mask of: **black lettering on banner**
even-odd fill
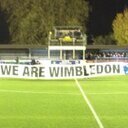
[[[96,66],[97,74],[99,74],[103,73],[103,65],[98,65]]]
[[[18,66],[13,66],[13,75],[18,75]]]
[[[32,76],[37,77],[38,77],[38,67],[31,67],[31,76],[34,77]]]
[[[40,67],[39,70],[39,77],[45,77],[44,72],[45,74],[44,70],[45,68],[44,67]]]
[[[113,65],[113,73],[120,73],[120,65]]]
[[[73,76],[74,76],[74,68],[72,67],[67,68],[69,67],[65,67],[65,76],[70,76],[68,77]]]
[[[83,66],[84,72],[84,76],[88,76],[89,74],[87,72],[86,66]]]
[[[91,75],[95,74],[96,70],[95,69],[95,65],[90,65],[90,73]]]
[[[19,76],[21,75],[25,77],[47,77],[47,76],[52,78],[53,77],[55,78],[60,77],[58,78],[65,77],[70,78],[80,76],[78,77],[100,74],[112,74],[116,73],[117,74],[121,73],[122,69],[122,67],[120,63],[103,63],[95,63],[97,64],[91,63],[93,64],[77,65],[64,65],[57,67],[57,65],[53,65],[49,67],[40,65],[41,66],[32,65],[34,66],[28,66],[26,65],[18,67],[18,65],[14,65],[2,64],[0,66],[0,73],[2,77],[2,75],[9,76],[13,75],[14,76],[19,75]],[[20,72],[21,70],[22,74]],[[19,72],[20,74],[20,75],[18,74]],[[48,72],[45,71],[47,71],[48,69]],[[45,69],[46,67],[46,70]]]
[[[52,77],[71,77],[75,75],[75,73],[74,75],[75,71],[74,68],[76,67],[49,67],[50,75]],[[77,70],[79,71],[78,68]]]
[[[58,67],[49,67],[50,76],[53,77],[58,77],[59,76],[60,68]]]
[[[18,75],[18,66],[10,65],[2,65],[0,66],[1,68],[1,74],[4,75]]]
[[[24,67],[23,76],[30,76],[29,67]]]
[[[65,76],[64,75],[64,70],[63,72],[64,68],[62,67],[60,67],[61,72],[59,73],[61,73],[61,77]],[[58,68],[59,68],[59,67],[58,66]]]
[[[11,67],[12,69],[11,65],[1,65],[1,71],[2,75],[10,75],[11,73]]]
[[[82,67],[78,66],[80,67],[76,67],[76,76],[82,76],[83,72],[82,71]]]
[[[105,71],[105,73],[111,73],[112,69],[111,65],[105,65],[104,69]]]

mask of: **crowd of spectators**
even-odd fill
[[[86,52],[86,60],[94,60],[107,59],[120,59],[123,58],[121,59],[125,58],[126,59],[127,58],[128,60],[128,53],[126,52]]]

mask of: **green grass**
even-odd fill
[[[9,79],[0,79],[0,128],[99,128],[99,127],[95,119],[88,106],[85,102],[79,90],[76,85],[75,80],[63,80],[65,81],[60,80],[56,81],[54,80],[50,81],[46,80],[47,81],[41,80],[31,80]],[[113,76],[111,77],[102,77],[79,80],[79,82],[91,103],[97,114],[104,126],[104,128],[128,128],[128,76]]]

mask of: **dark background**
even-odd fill
[[[89,18],[88,27],[88,34],[94,36],[103,35],[110,34],[108,33],[112,32],[112,23],[117,13],[122,12],[123,12],[123,11],[128,5],[128,0],[89,0],[90,2],[91,9]]]
[[[89,17],[87,28],[87,31],[88,37],[94,37],[100,35],[106,35],[112,32],[112,24],[113,20],[118,12],[122,12],[128,5],[128,0],[88,0],[91,7]],[[0,44],[4,44],[9,43],[10,38],[9,33],[8,27],[4,12],[0,9]]]
[[[8,25],[5,17],[6,17],[5,13],[0,9],[0,44],[4,44],[9,43],[10,38],[9,34]]]

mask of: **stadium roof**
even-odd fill
[[[113,45],[88,45],[87,44],[86,49],[128,49],[128,44],[127,46],[123,46]]]
[[[29,49],[34,48],[46,48],[49,46],[45,45],[25,45],[11,44],[7,44],[3,45],[4,44],[0,45],[0,49],[27,49],[31,48]],[[128,49],[128,45],[126,46],[111,45],[88,45],[87,44],[86,49]]]
[[[0,49],[27,49],[31,48],[29,49],[34,48],[47,48],[47,45],[27,45],[25,44],[21,45],[13,44],[9,44],[5,45],[7,44],[3,45],[4,44],[0,45]]]

